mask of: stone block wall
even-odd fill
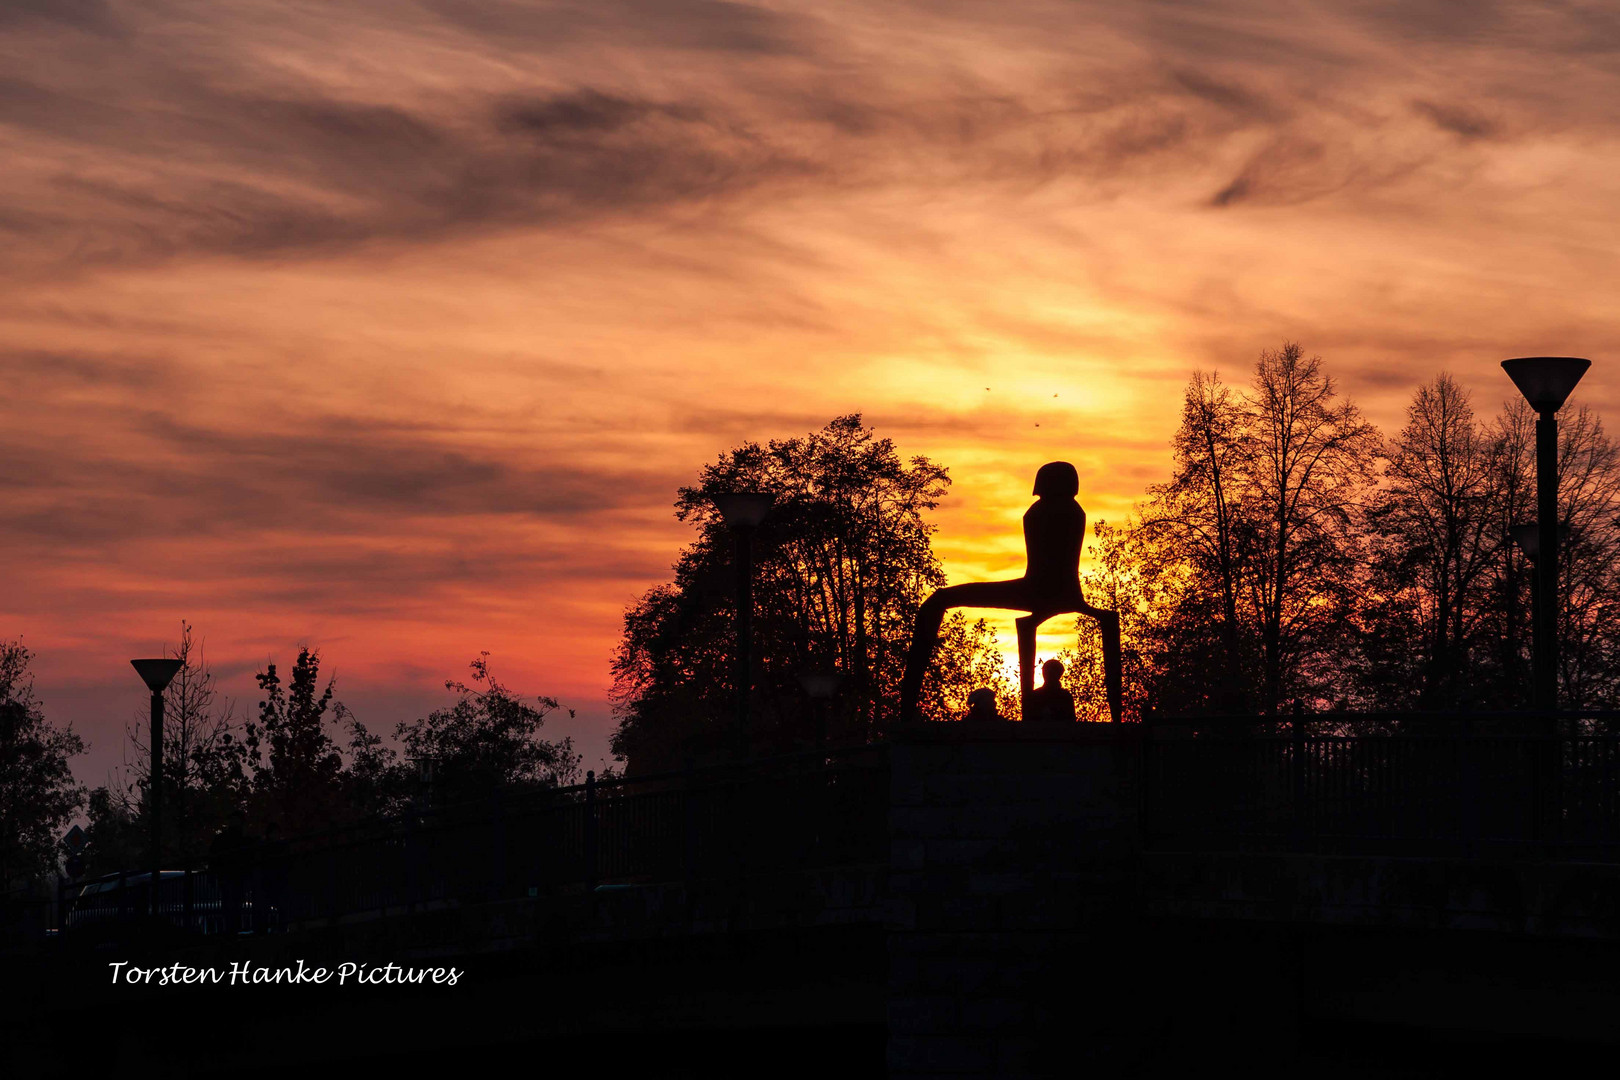
[[[1134,1026],[1126,1018],[1137,996],[1118,980],[1136,935],[1122,928],[1134,918],[1138,856],[1136,730],[1108,725],[1008,724],[987,728],[935,724],[897,738],[891,748],[890,873],[885,915],[889,956],[889,1069],[893,1077],[1004,1076],[1050,1075],[1134,1056],[1118,1044]]]

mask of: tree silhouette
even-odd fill
[[[394,732],[409,766],[430,763],[437,796],[448,802],[470,800],[499,789],[548,787],[573,783],[579,778],[581,759],[569,738],[551,741],[538,737],[545,720],[561,706],[554,698],[541,696],[531,704],[497,680],[490,670],[487,651],[471,662],[472,684],[449,679],[444,686],[460,695],[456,704],[410,723],[400,723]],[[389,768],[386,757],[378,756],[377,763]]]
[[[343,759],[327,728],[348,718],[347,709],[333,700],[336,680],[329,678],[324,688],[319,687],[319,652],[302,646],[292,668],[291,682],[284,688],[274,662],[254,676],[264,696],[259,705],[257,722],[247,723],[246,742],[253,773],[255,816],[263,826],[275,825],[285,834],[303,832],[332,823],[345,807],[340,787]]]
[[[853,413],[803,437],[738,446],[701,471],[697,484],[679,489],[675,516],[699,527],[699,537],[679,555],[673,582],[649,590],[626,610],[623,636],[613,661],[613,697],[620,724],[612,746],[637,769],[676,767],[685,754],[721,747],[732,700],[732,542],[711,501],[715,493],[754,489],[774,495],[774,506],[755,536],[755,739],[761,747],[787,747],[806,739],[814,724],[798,680],[805,672],[838,671],[845,677],[830,725],[837,740],[868,739],[898,717],[898,692],[915,612],[923,597],[944,583],[924,513],[935,508],[950,483],[946,469],[921,456],[902,461],[890,439],[880,438]],[[973,678],[977,662],[960,657],[994,652],[993,636],[960,620],[947,625],[950,670]],[[958,718],[965,691],[944,668],[936,670],[925,716]]]
[[[1528,705],[1531,590],[1530,561],[1508,539],[1509,526],[1535,521],[1534,414],[1515,397],[1487,424],[1477,419],[1468,393],[1446,373],[1415,390],[1402,429],[1387,443],[1336,390],[1318,358],[1307,359],[1297,344],[1261,354],[1248,390],[1238,394],[1212,374],[1195,373],[1187,385],[1169,481],[1150,487],[1130,526],[1097,530],[1086,587],[1122,614],[1129,692],[1138,710],[1276,712],[1284,703],[1369,710],[1503,710]],[[1620,703],[1620,454],[1596,414],[1584,406],[1566,409],[1559,430],[1559,518],[1568,531],[1560,564],[1561,699],[1572,708],[1613,708]],[[1081,625],[1077,651],[1063,653],[1082,714],[1091,695],[1088,628]]]
[[[1501,445],[1476,422],[1469,394],[1444,372],[1416,391],[1407,410],[1407,423],[1384,451],[1387,484],[1369,508],[1369,600],[1361,619],[1370,652],[1378,661],[1365,669],[1370,699],[1385,706],[1413,708],[1478,707],[1483,683],[1470,674],[1479,658],[1471,656],[1492,594],[1492,569],[1509,540],[1498,510],[1506,479]]]
[[[1534,522],[1533,414],[1523,401],[1513,398],[1489,425],[1475,421],[1466,395],[1444,374],[1415,393],[1404,429],[1386,452],[1388,482],[1372,503],[1367,518],[1370,556],[1366,598],[1356,616],[1361,638],[1361,653],[1350,665],[1363,704],[1374,708],[1503,709],[1529,704],[1531,569],[1529,558],[1507,539],[1509,526]],[[1560,422],[1559,518],[1568,531],[1560,564],[1561,701],[1575,708],[1611,707],[1620,701],[1620,642],[1613,629],[1620,606],[1620,457],[1595,414],[1581,406]]]
[[[171,808],[165,822],[165,849],[189,860],[207,849],[212,838],[227,821],[244,812],[251,792],[250,754],[243,727],[236,722],[232,703],[222,695],[191,624],[183,619],[178,643],[165,652],[182,663],[165,691],[165,723],[164,806]],[[132,865],[150,843],[148,820],[150,757],[145,707],[126,727],[125,760],[119,778],[90,792],[85,860],[88,873],[103,873]]]
[[[1620,451],[1606,433],[1599,417],[1585,405],[1568,415],[1567,405],[1559,426],[1559,517],[1569,532],[1559,564],[1560,634],[1560,699],[1567,708],[1620,708],[1620,519]]]
[[[182,619],[179,642],[166,652],[182,664],[165,690],[164,805],[171,810],[165,825],[165,849],[189,854],[202,851],[220,827],[243,808],[250,791],[248,751],[242,726],[236,722],[232,703],[222,695],[191,624]],[[125,784],[94,793],[91,818],[93,840],[98,825],[107,824],[99,839],[107,843],[115,832],[112,811],[127,817],[134,832],[144,828],[151,764],[144,707],[138,719],[126,726]]]
[[[33,692],[30,672],[31,652],[18,641],[0,642],[0,896],[9,896],[34,878],[54,872],[58,866],[60,833],[73,813],[85,802],[85,790],[70,776],[69,759],[85,750],[85,742],[70,729],[51,726]]]
[[[1355,580],[1359,570],[1358,515],[1370,484],[1379,436],[1351,401],[1339,401],[1333,381],[1321,371],[1321,357],[1305,358],[1299,345],[1290,342],[1277,351],[1261,353],[1248,403],[1250,414],[1246,445],[1249,462],[1255,573],[1251,586],[1261,648],[1260,707],[1273,714],[1285,695],[1331,693],[1330,680],[1320,678],[1322,663],[1342,641],[1346,612],[1355,603]]]
[[[1378,435],[1352,402],[1341,400],[1319,357],[1306,357],[1296,342],[1260,354],[1248,391],[1236,395],[1213,375],[1195,373],[1187,388],[1181,426],[1172,442],[1176,466],[1171,481],[1150,489],[1131,536],[1122,541],[1141,580],[1136,587],[1149,611],[1137,621],[1135,648],[1149,659],[1154,687],[1143,699],[1156,708],[1229,710],[1245,704],[1272,713],[1286,700],[1329,701],[1339,690],[1351,616],[1358,602],[1364,532],[1361,514],[1372,487]]]

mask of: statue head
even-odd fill
[[[1033,494],[1040,497],[1074,498],[1078,495],[1079,480],[1077,471],[1073,465],[1067,462],[1058,461],[1045,464],[1038,470],[1034,483]]]

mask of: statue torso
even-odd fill
[[[1025,581],[1057,597],[1078,590],[1078,564],[1086,521],[1085,512],[1074,499],[1042,498],[1030,507],[1023,519],[1027,558]]]

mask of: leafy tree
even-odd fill
[[[1158,706],[1158,697],[1166,695],[1175,667],[1159,672],[1151,664],[1152,657],[1171,650],[1166,640],[1167,624],[1154,616],[1164,608],[1154,600],[1152,589],[1161,582],[1140,570],[1145,556],[1140,532],[1119,528],[1099,519],[1086,545],[1093,555],[1093,569],[1082,575],[1084,592],[1091,604],[1120,613],[1124,699],[1123,716],[1131,720]],[[1061,650],[1056,658],[1065,664],[1063,683],[1074,694],[1077,719],[1092,721],[1110,720],[1105,688],[1101,633],[1095,620],[1078,617],[1076,648]]]
[[[141,813],[141,802],[132,795],[133,785],[108,784],[90,789],[87,806],[88,822],[82,856],[84,863],[84,876],[95,877],[141,866],[150,844],[150,832]]]
[[[968,695],[976,689],[987,688],[995,692],[998,712],[1005,718],[1020,717],[1019,693],[1015,680],[1010,677],[998,647],[997,636],[987,621],[981,618],[969,624],[962,611],[952,611],[942,625],[935,653],[923,683],[919,712],[923,721],[953,721],[963,719],[968,711]]]
[[[55,872],[59,862],[59,837],[70,816],[85,803],[85,788],[73,780],[69,766],[70,758],[85,751],[85,741],[69,728],[58,728],[49,723],[34,693],[29,667],[33,654],[18,641],[0,642],[0,895],[11,895],[34,878]]]
[[[732,538],[712,505],[715,493],[758,489],[774,496],[774,507],[755,535],[753,740],[758,750],[802,744],[813,730],[812,713],[798,682],[802,673],[837,670],[845,679],[828,729],[836,741],[863,740],[881,732],[898,714],[898,692],[916,609],[927,594],[944,583],[924,513],[935,508],[950,483],[946,469],[921,456],[903,462],[890,439],[880,438],[853,413],[803,437],[737,446],[701,471],[697,484],[679,489],[675,516],[699,527],[699,537],[679,555],[673,582],[650,590],[629,607],[613,665],[613,697],[620,724],[613,741],[614,753],[640,770],[677,767],[685,753],[717,752],[728,745],[733,696]],[[976,669],[951,650],[984,651],[991,641],[962,622],[939,652],[960,676]],[[952,714],[954,689],[939,682],[946,669],[935,667],[936,698],[924,710],[938,716]]]
[[[1149,489],[1150,505],[1143,512],[1140,537],[1113,536],[1101,544],[1111,563],[1110,589],[1120,590],[1122,562],[1141,561],[1154,581],[1166,586],[1185,575],[1185,587],[1173,588],[1177,628],[1185,639],[1178,648],[1166,639],[1160,643],[1167,660],[1183,667],[1195,655],[1202,669],[1219,673],[1216,685],[1199,692],[1171,694],[1174,707],[1242,708],[1255,681],[1255,651],[1245,647],[1245,628],[1239,616],[1239,598],[1245,588],[1252,535],[1244,497],[1251,478],[1251,448],[1246,429],[1250,414],[1243,401],[1213,373],[1194,372],[1185,392],[1181,425],[1173,439],[1174,469],[1170,482]],[[1082,637],[1091,632],[1082,624]]]
[[[301,647],[288,686],[284,687],[273,661],[254,677],[265,697],[259,702],[258,721],[246,724],[246,744],[253,775],[254,815],[265,828],[272,824],[288,835],[327,826],[348,815],[341,787],[342,757],[327,728],[351,719],[347,709],[334,700],[335,678],[320,687],[318,651]]]
[[[410,723],[400,723],[394,732],[409,764],[431,763],[435,796],[451,802],[472,799],[496,789],[549,787],[574,783],[579,777],[581,759],[569,738],[551,741],[538,737],[546,719],[560,707],[556,699],[540,696],[530,703],[498,681],[490,670],[487,651],[471,662],[472,684],[449,679],[445,687],[461,695],[455,704]],[[372,742],[365,752],[375,757],[359,771],[381,774],[396,767],[379,742]]]

